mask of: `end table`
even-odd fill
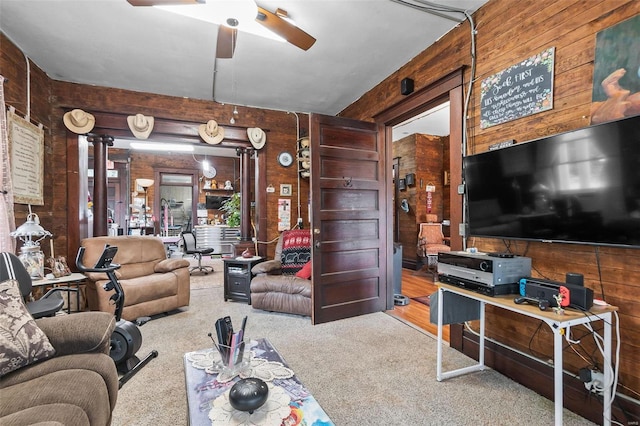
[[[242,258],[242,257],[227,259],[223,259],[224,263],[224,300],[227,301],[229,299],[239,301],[246,301],[249,305],[251,304],[250,285],[251,280],[254,276],[251,272],[252,267],[257,264],[263,262],[265,258],[257,256],[252,258]]]

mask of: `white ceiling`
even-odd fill
[[[0,28],[21,50],[53,79],[123,89],[286,111],[311,112],[335,115],[417,55],[458,24],[452,20],[421,11],[391,0],[259,0],[257,4],[269,10],[284,8],[299,26],[318,40],[307,52],[290,44],[239,32],[234,59],[215,59],[217,25],[150,7],[133,7],[124,0],[0,0]],[[445,4],[472,12],[489,0],[439,0],[440,4]],[[463,14],[451,14],[455,19],[462,20]],[[406,0],[416,5],[425,0]]]

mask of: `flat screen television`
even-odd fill
[[[231,197],[225,196],[206,195],[205,201],[205,205],[206,209],[216,209],[216,210],[221,208],[223,203]]]
[[[640,248],[640,115],[514,145],[504,148],[465,157],[463,163],[467,202],[469,235],[505,239],[521,239],[538,241],[622,246]]]

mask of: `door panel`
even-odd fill
[[[391,231],[387,229],[387,175],[385,171],[387,158],[383,129],[376,124],[312,114],[310,128],[312,163],[311,186],[312,192],[313,264],[313,324],[384,310],[387,306],[391,282],[388,276],[389,246]]]

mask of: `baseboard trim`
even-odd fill
[[[539,362],[508,348],[485,340],[485,365],[495,370],[552,401],[554,397],[553,367],[547,364]],[[565,408],[597,424],[603,424],[602,401],[596,397],[589,395],[582,382],[578,379],[565,373],[564,375],[563,398]],[[633,413],[637,415],[639,407],[631,402],[620,398],[616,398],[612,408],[612,420],[616,420],[624,425],[637,421],[637,417],[628,418],[625,413]],[[478,360],[479,349],[478,336],[463,329],[461,342],[461,352],[474,359]],[[451,336],[455,335],[452,329]]]
[[[403,258],[402,261],[402,267],[405,269],[416,270],[417,268],[417,262],[414,260]]]

